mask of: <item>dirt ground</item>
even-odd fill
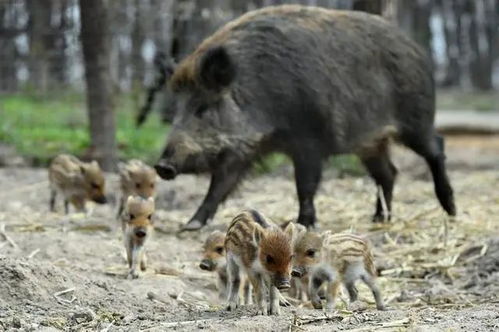
[[[334,312],[313,311],[307,303],[284,309],[280,317],[255,316],[256,307],[242,307],[235,312],[226,312],[216,293],[215,276],[198,268],[202,242],[211,229],[224,227],[239,210],[250,207],[260,210],[278,222],[297,217],[297,205],[291,167],[285,167],[265,176],[252,177],[243,183],[238,190],[219,210],[214,221],[201,232],[177,235],[177,230],[192,214],[205,193],[207,182],[205,177],[181,176],[173,182],[161,182],[156,219],[156,232],[147,249],[150,263],[147,271],[138,280],[125,280],[126,268],[119,224],[114,217],[116,205],[94,206],[91,215],[48,213],[48,190],[45,169],[0,168],[0,330],[45,331],[57,330],[102,331],[162,331],[166,330],[251,331],[323,331],[327,330],[384,331],[499,331],[499,136],[455,137],[448,140],[447,150],[450,175],[455,191],[459,215],[453,221],[447,218],[438,205],[426,166],[420,159],[400,148],[394,148],[394,158],[399,170],[394,196],[393,221],[381,226],[370,223],[376,188],[367,177],[344,177],[328,169],[316,198],[320,230],[351,231],[367,236],[373,244],[380,274],[379,283],[390,310],[378,313],[367,289],[360,284],[360,301],[347,308],[344,295]],[[116,200],[117,178],[109,175],[109,195]]]

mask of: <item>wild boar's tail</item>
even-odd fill
[[[156,80],[152,86],[148,89],[146,101],[144,105],[140,110],[136,118],[136,126],[140,127],[145,121],[152,108],[154,101],[156,93],[162,89],[166,84],[166,83],[169,78],[173,73],[173,66],[169,64],[165,53],[161,52],[157,52],[154,59],[154,63],[156,70]]]

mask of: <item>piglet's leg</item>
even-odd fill
[[[361,278],[364,283],[370,288],[373,294],[376,304],[377,309],[380,310],[386,310],[381,294],[381,293],[376,283],[375,278],[369,275],[363,275]]]
[[[350,303],[352,303],[356,301],[358,297],[358,292],[354,284],[354,282],[348,282],[344,284],[346,285],[345,286],[349,295]]]
[[[335,302],[340,284],[339,280],[335,280],[330,282],[329,281],[328,288],[326,297],[327,305],[327,310],[330,311],[334,309]]]
[[[145,251],[143,251],[141,257],[140,263],[140,267],[141,271],[145,271],[147,267],[147,257]]]
[[[248,279],[249,278],[245,278],[243,281],[244,299],[244,301],[245,305],[249,305],[252,304],[252,288],[251,284]]]
[[[315,309],[322,309],[322,305],[321,300],[319,296],[319,291],[321,287],[326,280],[319,274],[315,273],[311,275],[309,283],[309,297],[312,304]]]
[[[229,311],[233,311],[238,307],[239,303],[239,289],[241,280],[240,279],[240,269],[236,262],[228,256],[227,264],[228,284],[229,295],[227,309]]]
[[[257,306],[258,304],[258,314],[263,315],[267,314],[267,302],[265,294],[265,287],[263,278],[260,274],[256,273],[252,273],[248,275],[248,276],[254,290],[256,301]]]
[[[135,279],[139,277],[137,270],[142,252],[143,248],[142,246],[137,246],[133,248],[132,247],[131,254],[132,258],[131,261],[131,265],[128,276],[128,279]]]
[[[50,192],[50,196],[49,207],[51,212],[55,212],[55,203],[57,194],[56,190],[51,189]]]
[[[278,289],[274,286],[270,284],[269,283],[270,295],[270,307],[269,314],[272,315],[280,315],[280,301],[281,295]]]

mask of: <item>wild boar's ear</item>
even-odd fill
[[[208,89],[218,91],[230,85],[235,77],[236,71],[235,66],[230,56],[225,48],[221,46],[219,46],[208,50],[201,58],[199,66],[199,78],[202,85]]]

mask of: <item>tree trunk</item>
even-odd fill
[[[145,63],[144,59],[142,55],[142,49],[145,38],[144,28],[143,26],[144,14],[145,12],[143,8],[144,4],[143,0],[134,0],[134,11],[135,9],[134,21],[131,36],[131,40],[132,44],[131,49],[132,80],[132,88],[135,89],[142,87],[144,80]]]
[[[29,16],[28,30],[29,36],[29,81],[35,88],[41,92],[47,91],[49,86],[49,45],[52,7],[52,2],[50,1],[45,2],[37,0],[28,0],[27,5]]]
[[[114,170],[116,165],[116,155],[115,122],[111,99],[112,97],[112,86],[110,72],[109,31],[107,13],[107,9],[103,0],[79,0],[80,8],[81,36],[87,91],[87,104],[90,128],[91,144],[90,155],[98,161],[103,169],[109,171]]]
[[[445,50],[447,62],[445,70],[445,75],[441,84],[443,87],[459,86],[461,81],[460,55],[462,51],[461,40],[460,42],[462,30],[461,17],[462,12],[461,5],[457,2],[450,3],[450,2],[443,0],[438,0],[438,5],[440,9],[443,22],[443,26],[446,48]]]
[[[476,88],[482,90],[492,90],[492,68],[491,49],[490,40],[487,33],[486,28],[487,23],[485,13],[485,0],[475,1],[468,0],[466,9],[469,19],[469,37],[471,52],[471,58],[469,63],[471,83]]]
[[[17,47],[14,41],[14,39],[17,34],[18,30],[16,26],[11,26],[12,22],[15,22],[17,18],[12,8],[10,8],[10,20],[6,19],[6,17],[10,3],[0,3],[0,92],[12,92],[16,90],[18,82],[17,79],[17,68],[16,64],[17,52]]]
[[[68,0],[60,0],[56,3],[58,4],[57,9],[59,19],[57,25],[53,26],[52,31],[51,42],[52,54],[50,57],[50,72],[54,80],[61,85],[65,84],[67,81],[67,50],[66,31],[69,27],[68,16]]]

